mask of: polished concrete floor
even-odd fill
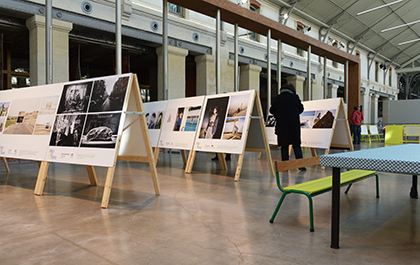
[[[375,183],[373,178],[356,183],[347,195],[341,195],[341,219],[340,250],[330,249],[331,192],[314,198],[315,224],[315,233],[309,232],[308,202],[304,196],[288,195],[274,223],[270,225],[269,220],[281,194],[268,171],[268,160],[263,156],[259,161],[255,153],[246,153],[240,181],[235,183],[233,179],[237,159],[235,155],[228,164],[228,170],[220,170],[219,165],[211,160],[212,154],[198,153],[192,174],[184,174],[182,160],[179,154],[160,154],[158,169],[161,192],[161,196],[155,196],[148,164],[118,162],[108,210],[100,208],[106,169],[96,168],[100,186],[90,186],[85,167],[61,164],[51,164],[48,174],[49,178],[43,196],[34,196],[33,192],[36,180],[37,166],[35,162],[10,163],[11,171],[8,175],[2,166],[0,170],[0,264],[239,264],[418,264],[420,259],[420,213],[418,200],[410,199],[408,195],[412,176],[380,173],[380,199],[375,198]],[[293,170],[281,174],[281,181],[285,186],[332,174],[330,168],[313,167],[304,172]],[[359,148],[373,148],[384,145],[363,143]],[[273,157],[277,158],[281,155],[277,149],[272,149]]]

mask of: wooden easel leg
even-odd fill
[[[154,151],[154,157],[155,165],[157,165],[159,158],[159,156],[160,148],[156,147]]]
[[[47,178],[47,173],[49,165],[49,162],[43,161],[37,163],[40,164],[40,168],[39,171],[35,188],[34,193],[36,195],[42,196],[45,186]]]
[[[10,169],[8,165],[7,160],[5,157],[2,157],[3,162],[6,170],[8,172],[10,172]]]
[[[238,160],[237,169],[236,169],[234,181],[237,182],[239,179],[241,172],[242,166],[244,155],[242,154],[240,154],[238,158]]]
[[[96,186],[98,185],[96,173],[94,167],[95,166],[90,166],[86,165],[86,167],[88,174],[91,186]]]
[[[187,163],[187,160],[186,151],[184,150],[180,150],[184,165],[188,164]]]
[[[224,153],[217,153],[219,163],[222,170],[226,170],[227,168],[227,166],[225,158]]]
[[[194,151],[190,151],[189,156],[186,167],[185,172],[185,173],[190,174],[192,172],[193,164],[195,159],[196,151],[192,150]]]
[[[316,149],[314,148],[310,148],[312,157],[316,157],[317,156],[316,151]]]
[[[262,152],[259,152],[258,155],[257,159],[260,160],[261,158]]]
[[[114,175],[115,170],[115,166],[113,167],[108,168],[104,189],[101,206],[103,208],[107,208],[109,203],[109,200],[111,192]]]
[[[160,187],[159,183],[158,178],[156,167],[156,163],[154,162],[152,158],[149,157],[149,165],[152,177],[153,185],[154,185],[155,195],[160,195]]]

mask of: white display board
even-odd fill
[[[205,97],[202,96],[198,97],[194,97],[168,100],[166,110],[162,124],[162,127],[158,147],[163,148],[169,148],[185,150],[192,150],[201,115],[203,109],[203,105]]]
[[[40,161],[45,159],[45,155],[49,144],[51,131],[63,85],[65,84],[53,84],[53,85],[24,88],[13,90],[0,91],[0,156],[19,159],[27,159]]]
[[[155,101],[157,102],[153,102],[143,103],[146,120],[149,131],[150,139],[152,147],[158,147],[158,143],[160,136],[164,120],[165,114],[167,107],[168,101]]]
[[[6,107],[5,102],[9,102],[1,131],[0,136],[0,148],[1,156],[23,159],[111,167],[114,163],[117,138],[123,130],[120,124],[122,120],[126,94],[130,81],[131,74],[126,74],[79,81],[4,91],[0,92],[2,105]]]
[[[301,130],[301,146],[304,147],[329,149],[331,143],[334,125],[335,124],[337,112],[340,106],[341,98],[333,98],[329,99],[308,101],[302,102],[304,106],[304,112],[300,114]],[[269,115],[266,122],[266,128],[270,146],[271,145],[277,145],[277,135],[275,135],[275,120],[273,116]],[[343,135],[348,136],[344,130]]]
[[[246,133],[250,119],[250,110],[253,108],[255,91],[250,89],[249,91],[221,94],[217,95],[207,96],[203,108],[203,113],[199,125],[194,146],[194,151],[201,151],[223,153],[242,154],[244,149],[245,141],[245,137],[241,137]]]
[[[55,121],[52,130],[49,145],[45,161],[109,167],[112,167],[115,161],[115,155],[118,137],[122,132],[125,115],[122,111],[127,107],[126,96],[130,82],[131,74],[121,75],[97,78],[75,82],[67,83],[63,86],[59,104],[55,117]]]

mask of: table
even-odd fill
[[[405,145],[390,146],[386,147],[327,155],[322,155],[320,159],[320,166],[333,167],[332,190],[332,212],[331,235],[331,248],[339,249],[339,228],[340,206],[340,168],[352,169],[373,170],[377,171],[404,174],[409,174],[413,175],[413,182],[410,193],[410,198],[418,198],[417,183],[417,175],[420,174],[420,144],[403,144]]]

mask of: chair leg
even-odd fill
[[[309,206],[310,222],[310,232],[314,232],[314,225],[313,208],[313,203],[312,196],[305,194],[307,197],[309,201]]]
[[[270,223],[273,223],[276,216],[284,199],[285,197],[288,193],[286,192],[284,192],[280,199],[274,212],[270,220]]]
[[[379,198],[379,179],[378,174],[375,174],[376,182],[376,197]]]
[[[345,192],[345,194],[347,194],[351,187],[353,183],[350,183],[347,188]]]

